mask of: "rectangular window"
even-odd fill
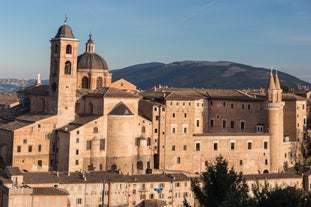
[[[233,128],[234,128],[234,121],[231,121],[230,123],[230,127]]]
[[[223,102],[223,106],[226,106],[226,102]]]
[[[77,205],[81,205],[82,203],[82,198],[77,198],[76,203]]]
[[[214,120],[212,118],[210,121],[210,127],[214,127]]]
[[[196,127],[199,127],[200,125],[200,120],[198,119],[196,119]]]
[[[183,129],[183,133],[185,133],[186,135],[187,131],[187,127],[184,127]]]
[[[268,142],[266,140],[264,143],[264,148],[265,150],[268,149]]]
[[[75,165],[79,165],[79,160],[75,160]]]
[[[187,113],[184,113],[184,118],[187,118]]]
[[[154,129],[154,133],[158,133],[158,130],[156,129]]]
[[[105,139],[100,139],[100,150],[105,150]]]
[[[176,147],[175,149],[175,145],[172,145],[172,151],[175,151]]]
[[[42,160],[38,160],[38,166],[41,167],[42,167]]]
[[[243,105],[242,103],[241,108],[244,109],[244,104]]]
[[[91,140],[87,140],[86,150],[91,150]]]
[[[186,151],[187,149],[187,145],[183,145],[183,150]]]
[[[234,108],[234,104],[231,104],[231,109],[233,109]]]
[[[79,138],[76,138],[76,143],[79,143]]]
[[[173,127],[172,129],[172,133],[176,133],[176,128]]]
[[[227,123],[226,120],[222,120],[222,127],[225,128],[227,127]]]
[[[28,148],[28,152],[32,152],[32,145],[29,145]]]
[[[247,143],[248,149],[249,150],[253,149],[252,148],[252,142],[249,142]]]
[[[76,155],[79,155],[79,150],[77,148],[76,153]]]
[[[231,150],[235,150],[235,142],[230,142],[230,148]]]
[[[172,113],[172,118],[175,118],[175,113]]]
[[[214,147],[213,147],[215,151],[218,150],[218,144],[219,143],[215,142],[213,144]]]
[[[200,151],[200,143],[196,143],[195,146],[196,151]]]
[[[181,162],[181,158],[179,157],[177,157],[177,164],[180,164]]]
[[[19,144],[17,147],[17,152],[21,152],[21,146]]]
[[[240,165],[243,165],[243,160],[240,160]]]
[[[41,145],[38,145],[38,152],[41,152],[41,147],[42,149]]]
[[[265,159],[265,165],[268,165],[268,161],[269,160]]]
[[[245,123],[246,122],[242,121],[240,123],[240,129],[243,130],[245,129]]]
[[[248,104],[248,110],[250,110],[250,104]]]

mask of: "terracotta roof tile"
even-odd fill
[[[69,192],[67,190],[59,188],[53,187],[34,187],[33,190],[33,195],[69,195]]]
[[[261,174],[255,174],[243,175],[243,177],[247,180],[252,180],[269,179],[275,179],[292,178],[300,178],[303,176],[293,173],[265,173]]]

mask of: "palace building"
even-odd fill
[[[306,99],[292,94],[283,95],[278,76],[271,71],[266,89],[258,92],[237,90],[177,88],[158,87],[145,91],[138,91],[135,86],[123,79],[113,82],[107,63],[103,57],[95,53],[95,43],[90,34],[83,54],[78,54],[79,41],[74,35],[70,26],[65,22],[50,41],[51,45],[49,85],[36,84],[19,92],[19,97],[22,104],[29,112],[6,124],[0,125],[0,161],[8,166],[17,167],[25,172],[38,172],[59,171],[63,172],[104,171],[114,170],[126,174],[148,174],[166,171],[196,173],[205,172],[207,163],[213,161],[216,156],[223,155],[236,170],[248,174],[271,172],[282,172],[298,160],[303,159],[299,149],[306,132]]]

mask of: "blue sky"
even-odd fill
[[[1,2],[0,13],[0,24],[2,28],[0,34],[1,43],[0,58],[0,78],[35,78],[37,71],[41,73],[43,78],[48,78],[49,69],[50,39],[54,37],[59,27],[63,24],[66,15],[76,38],[80,39],[79,54],[84,52],[89,33],[93,34],[93,39],[96,45],[96,52],[104,57],[110,69],[117,69],[136,64],[150,62],[160,62],[167,63],[185,60],[230,61],[268,68],[272,65],[283,71],[307,81],[311,82],[311,0],[305,0],[87,0],[29,0],[25,1],[15,0]]]

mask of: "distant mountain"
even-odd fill
[[[174,62],[169,64],[159,63],[157,62],[141,64],[131,66],[121,69],[111,71],[113,74],[113,79],[123,78],[131,82],[141,89],[148,89],[159,85],[173,87],[202,88],[234,89],[251,89],[263,87],[267,87],[267,83],[270,71],[270,69],[261,68],[232,62],[221,61],[217,62],[203,61],[183,61],[179,62]],[[289,74],[278,71],[278,76],[282,85],[285,85],[291,88],[296,89],[303,86],[309,87],[310,83],[301,80]]]

